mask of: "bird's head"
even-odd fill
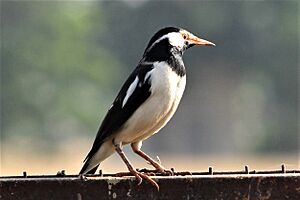
[[[146,48],[143,56],[145,61],[158,61],[165,60],[165,58],[169,56],[173,53],[183,55],[184,51],[189,48],[195,45],[204,46],[215,46],[215,44],[209,41],[202,39],[183,29],[175,27],[167,27],[158,31],[151,39],[148,44]]]

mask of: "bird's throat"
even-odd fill
[[[183,62],[182,55],[179,51],[178,53],[176,53],[172,54],[168,60],[167,61],[167,62],[172,69],[177,75],[182,77],[186,75],[186,70]]]

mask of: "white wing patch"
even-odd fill
[[[131,96],[135,89],[139,81],[139,79],[137,75],[135,79],[129,87],[126,93],[126,95],[122,103],[122,108],[124,107],[130,96]]]
[[[144,78],[144,84],[146,81],[149,77],[153,71],[153,69],[148,72],[146,74]]]

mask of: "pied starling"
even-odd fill
[[[127,166],[129,170],[136,178],[140,184],[143,178],[158,188],[158,184],[145,174],[137,171],[128,160],[122,149],[123,145],[130,144],[133,151],[154,166],[158,172],[167,172],[162,165],[151,158],[141,150],[142,142],[163,128],[175,113],[184,91],[186,83],[186,70],[182,58],[184,51],[195,45],[215,46],[215,44],[206,40],[199,38],[187,31],[183,29],[175,27],[167,27],[158,31],[150,40],[145,50],[142,58],[136,67],[125,82],[107,113],[99,129],[92,147],[85,159],[80,174],[94,174],[101,162],[116,152],[118,153]]]

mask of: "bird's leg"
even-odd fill
[[[137,171],[136,171],[121,148],[121,145],[119,144],[114,144],[115,148],[117,152],[125,163],[127,167],[131,174],[133,174],[136,178],[138,182],[138,185],[140,185],[142,181],[142,177],[144,179],[154,186],[159,190],[159,187],[157,183],[152,179],[148,176]]]
[[[137,154],[143,158],[151,164],[158,172],[165,173],[165,172],[173,174],[171,173],[173,172],[169,172],[171,171],[165,169],[161,164],[152,159],[152,158],[142,151],[140,149],[142,145],[142,144],[141,140],[140,142],[134,143],[131,144],[132,150]]]

